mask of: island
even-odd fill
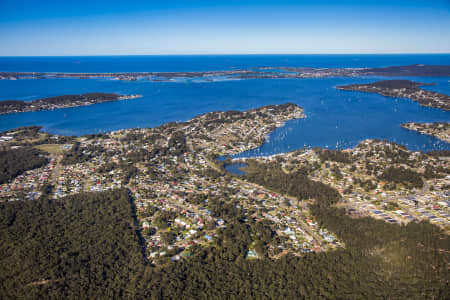
[[[74,95],[66,95],[44,98],[30,101],[10,100],[6,100],[0,101],[0,114],[6,114],[26,112],[56,109],[92,105],[99,103],[116,101],[121,100],[135,99],[136,98],[142,97],[142,95],[121,95],[113,93],[84,93],[86,94]]]
[[[416,131],[420,133],[436,137],[437,138],[447,142],[450,143],[450,123],[448,122],[444,122],[422,123],[410,122],[400,125],[404,128],[411,130]]]
[[[87,79],[92,78],[108,78],[116,80],[130,81],[145,80],[160,82],[172,81],[176,79],[201,79],[207,81],[213,81],[218,78],[225,79],[289,79],[312,78],[337,77],[387,76],[419,76],[450,77],[450,66],[446,65],[430,65],[416,64],[414,65],[385,67],[379,68],[321,68],[299,67],[260,67],[249,69],[226,70],[195,72],[143,72],[103,73],[71,73],[49,72],[0,72],[0,80],[36,79],[67,78]]]
[[[422,89],[418,86],[434,85],[429,83],[421,83],[408,80],[383,80],[372,83],[364,84],[355,84],[343,86],[338,86],[335,88],[342,90],[355,91],[371,93],[376,93],[387,97],[408,98],[418,103],[423,106],[427,106],[446,110],[450,110],[450,96],[443,94]]]
[[[207,298],[251,298],[308,299],[336,297],[340,299],[413,298],[437,298],[446,294],[449,257],[449,203],[446,199],[450,184],[450,156],[447,150],[428,153],[410,151],[400,145],[386,141],[364,140],[355,148],[337,151],[319,148],[305,149],[264,157],[218,159],[226,155],[232,156],[263,144],[266,135],[290,120],[305,117],[303,109],[294,103],[261,107],[245,111],[217,111],[197,116],[185,122],[171,122],[157,127],[128,129],[75,137],[69,137],[42,132],[38,126],[17,128],[1,133],[2,162],[0,192],[0,262],[5,272],[0,272],[0,295],[4,298],[57,298],[64,294],[67,298],[162,298],[196,299]],[[232,174],[223,167],[228,163],[245,163],[244,174]],[[30,154],[34,161],[24,164]]]

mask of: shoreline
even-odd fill
[[[450,122],[441,122],[425,123],[413,122],[409,122],[401,125],[402,128],[420,133],[425,135],[432,136],[441,140],[445,142],[450,143]]]
[[[402,76],[441,77],[450,77],[450,66],[446,65],[423,65],[418,64],[414,65],[397,66],[374,68],[320,68],[298,67],[257,67],[248,69],[228,70],[204,71],[172,72],[99,72],[93,73],[85,72],[81,73],[67,72],[0,72],[0,80],[40,79],[63,78],[89,79],[98,78],[110,78],[118,80],[131,81],[143,80],[156,81],[166,81],[178,78],[206,78],[216,76],[224,76],[228,78],[249,79],[289,79],[312,78],[341,77],[385,76],[386,77]]]
[[[441,93],[430,91],[420,88],[420,86],[426,86],[435,85],[432,83],[423,83],[407,80],[383,80],[365,84],[354,84],[341,86],[337,86],[336,89],[341,90],[362,92],[365,93],[375,93],[386,97],[395,98],[407,98],[417,103],[422,106],[429,107],[438,108],[446,111],[450,111],[450,96]]]
[[[138,94],[134,95],[121,95],[113,93],[85,93],[87,94],[73,95],[64,95],[27,101],[19,100],[6,100],[0,101],[0,115],[5,115],[9,114],[31,112],[69,108],[93,105],[99,103],[112,102],[140,98],[143,96]]]

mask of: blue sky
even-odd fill
[[[0,56],[29,55],[138,55],[163,54],[257,54],[276,53],[282,54],[307,53],[450,53],[450,0],[395,0],[327,1],[323,0],[307,1],[268,0],[250,1],[244,0],[192,1],[132,1],[101,1],[0,0]]]

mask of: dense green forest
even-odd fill
[[[0,152],[0,184],[7,182],[13,179],[19,175],[26,171],[44,166],[48,163],[48,159],[45,157],[43,152],[33,148],[29,147],[22,147],[17,149],[7,149]]]
[[[143,257],[138,237],[136,233],[132,207],[127,190],[117,190],[112,192],[79,194],[59,200],[46,200],[9,202],[0,204],[0,299],[35,298],[78,299],[89,298],[96,299],[105,298],[134,298],[134,279],[139,269],[143,267]]]
[[[208,248],[193,247],[191,258],[176,262],[162,256],[157,266],[143,260],[139,233],[135,229],[133,204],[126,190],[84,194],[59,200],[5,203],[1,205],[0,237],[2,241],[0,254],[1,298],[8,298],[67,298],[190,299],[428,299],[448,299],[450,294],[449,286],[450,238],[437,227],[425,222],[400,226],[369,218],[351,218],[341,209],[332,206],[341,199],[338,192],[324,184],[310,180],[303,172],[285,174],[277,163],[263,164],[250,161],[245,179],[300,199],[316,199],[310,207],[319,223],[337,234],[347,248],[323,253],[311,253],[298,257],[290,255],[274,260],[266,258],[251,260],[244,258],[255,236],[260,236],[260,244],[270,243],[274,236],[266,224],[244,219],[248,217],[230,198],[216,199],[211,203],[213,214],[225,218],[227,226],[219,230],[215,245]]]
[[[390,167],[385,169],[381,175],[379,179],[385,180],[389,182],[395,183],[399,183],[403,184],[409,188],[422,188],[424,184],[421,175],[414,171],[400,167]]]

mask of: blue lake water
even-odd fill
[[[261,148],[244,153],[240,156],[257,155],[267,155],[307,147],[345,148],[354,146],[364,139],[372,138],[385,139],[406,145],[409,149],[418,150],[450,149],[450,144],[401,128],[400,123],[412,121],[421,122],[450,121],[450,112],[420,106],[410,100],[389,98],[380,95],[338,90],[334,86],[356,83],[373,82],[381,77],[359,78],[278,79],[229,80],[210,82],[195,80],[181,80],[177,82],[162,82],[140,81],[131,82],[103,79],[56,79],[34,80],[0,80],[0,100],[13,99],[31,100],[43,97],[90,92],[114,92],[124,94],[142,94],[143,98],[99,104],[90,106],[56,110],[5,115],[0,115],[0,131],[26,125],[42,125],[46,131],[59,134],[78,135],[128,128],[157,126],[170,121],[184,121],[206,112],[221,110],[245,110],[271,104],[296,103],[305,109],[306,119],[288,121],[285,126],[274,131]],[[366,66],[370,67],[417,63],[450,64],[450,55],[382,56],[230,56],[163,57],[159,60],[154,57],[126,57],[82,58],[91,63],[83,67],[83,62],[71,64],[74,58],[25,58],[19,63],[16,58],[0,58],[0,70],[21,71],[111,72],[122,71],[188,71],[204,69],[214,70],[271,65],[303,66],[354,67]],[[411,80],[437,83],[425,89],[450,94],[450,78],[410,77]],[[110,64],[111,60],[119,63]]]
[[[245,175],[246,173],[239,168],[247,167],[248,165],[244,163],[235,163],[233,164],[225,164],[225,166],[224,166],[227,171],[237,175]]]

